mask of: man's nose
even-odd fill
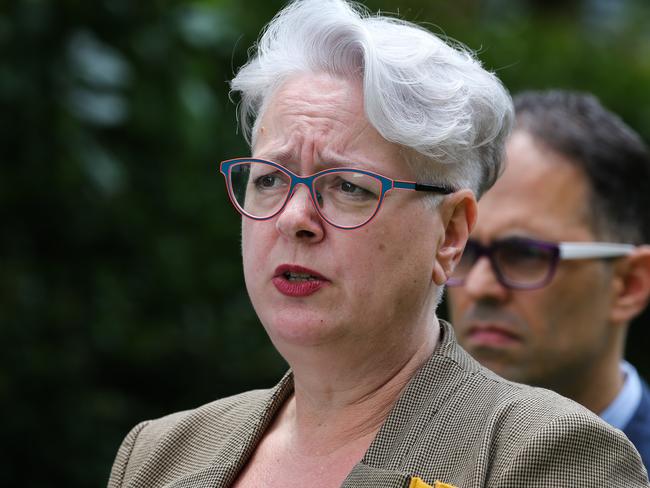
[[[288,201],[276,220],[276,227],[280,233],[292,240],[296,239],[313,243],[318,242],[323,239],[325,232],[324,222],[317,211],[315,207],[308,188],[304,185],[300,184],[294,190]]]
[[[465,291],[471,297],[476,300],[490,298],[501,302],[507,298],[509,291],[505,286],[500,283],[496,274],[489,260],[486,256],[482,256],[477,261],[467,275],[464,284]]]

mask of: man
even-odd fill
[[[586,406],[614,426],[624,431],[640,452],[646,466],[650,465],[650,391],[633,366],[623,360],[627,329],[631,320],[645,309],[650,293],[650,247],[641,244],[650,242],[650,155],[640,137],[590,95],[563,91],[527,92],[515,97],[516,126],[506,145],[506,172],[480,202],[478,223],[459,266],[449,283],[450,311],[460,343],[481,363],[510,380],[549,388]]]

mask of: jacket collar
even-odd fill
[[[434,418],[439,408],[467,376],[481,368],[457,343],[450,323],[440,320],[441,328],[440,341],[433,354],[416,373],[407,385],[388,415],[381,428],[360,462],[356,465],[343,483],[343,487],[360,486],[360,480],[382,479],[382,486],[406,487],[412,475],[400,469],[408,455],[412,439],[417,437],[426,424]],[[231,486],[248,461],[281,407],[290,397],[294,391],[293,375],[290,369],[275,387],[269,390],[264,400],[250,406],[250,415],[233,432],[210,466],[192,475],[196,480],[210,479],[214,486]],[[188,479],[184,478],[172,486],[186,486]]]

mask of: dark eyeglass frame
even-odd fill
[[[347,167],[338,167],[325,170],[303,177],[296,174],[278,163],[258,158],[237,158],[224,161],[220,163],[220,171],[224,177],[230,201],[235,208],[241,215],[254,220],[262,221],[271,219],[282,212],[293,195],[297,186],[301,183],[308,188],[311,200],[320,217],[333,227],[346,230],[356,229],[369,223],[377,214],[383,202],[385,194],[394,189],[439,193],[443,195],[454,193],[455,189],[441,185],[432,185],[392,179],[378,173],[360,169]],[[324,175],[338,172],[346,172],[366,175],[376,178],[381,184],[381,191],[376,209],[363,223],[351,226],[341,226],[330,221],[319,209],[314,181]],[[285,200],[278,210],[269,216],[257,217],[246,212],[238,203],[232,188],[230,174],[232,167],[244,163],[262,163],[269,164],[285,174],[290,178],[290,186]]]
[[[465,282],[467,277],[480,258],[484,256],[488,258],[493,272],[499,283],[506,288],[520,290],[529,290],[542,288],[551,282],[556,272],[558,263],[562,260],[597,259],[610,259],[630,255],[637,247],[631,244],[603,242],[552,242],[523,237],[510,237],[493,241],[489,245],[485,245],[474,239],[469,239],[466,247],[471,247],[475,253],[475,258],[465,276],[461,278],[451,277],[447,282],[447,286],[462,286]],[[499,264],[494,256],[500,246],[510,245],[514,242],[534,247],[549,252],[549,262],[546,274],[541,280],[524,284],[510,280],[502,271]]]

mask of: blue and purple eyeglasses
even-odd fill
[[[334,168],[318,172],[312,175],[303,177],[274,162],[253,158],[239,158],[222,162],[220,168],[226,182],[230,199],[234,206],[243,216],[256,220],[266,220],[272,218],[282,211],[294,193],[297,185],[302,184],[308,188],[311,199],[319,215],[332,226],[341,229],[356,229],[370,222],[378,212],[386,193],[394,189],[432,192],[446,195],[456,191],[448,187],[395,180],[370,171],[350,168]]]
[[[452,276],[447,282],[450,287],[463,285],[477,261],[483,256],[488,258],[495,276],[500,284],[507,288],[525,290],[536,289],[547,285],[552,280],[560,260],[592,259],[596,258],[601,259],[615,258],[631,254],[637,248],[630,244],[599,242],[561,242],[557,243],[521,237],[510,237],[494,241],[486,246],[473,239],[468,240],[462,257]]]

